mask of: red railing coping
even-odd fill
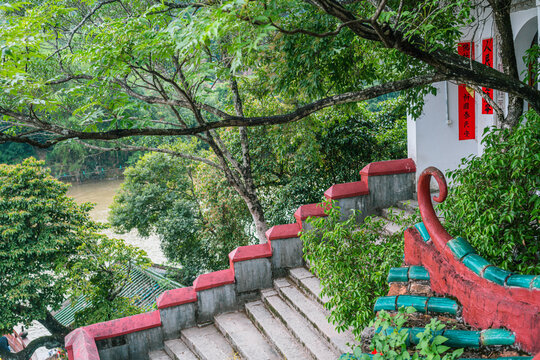
[[[365,176],[374,176],[387,175],[416,172],[416,167],[414,161],[410,158],[405,159],[374,162],[367,165],[360,171],[360,175]]]
[[[324,194],[327,199],[335,200],[350,197],[352,197],[369,194],[369,189],[367,183],[363,181],[354,182],[341,184],[336,184],[330,187]]]
[[[170,290],[165,291],[158,297],[156,301],[158,309],[162,309],[183,304],[195,302],[197,301],[197,295],[195,290],[191,287],[186,287],[182,288],[178,288]]]
[[[154,311],[138,314],[122,318],[100,323],[89,325],[84,328],[96,340],[106,339],[158,327],[162,325],[159,310]]]
[[[313,204],[309,204],[301,206],[297,209],[294,215],[298,223],[301,224],[301,222],[309,217],[322,217],[327,216],[324,211],[323,204],[321,203],[317,203]]]
[[[84,328],[78,328],[67,335],[65,339],[65,346],[68,352],[68,358],[71,360],[99,360],[99,353],[93,336],[88,333]]]
[[[229,258],[231,264],[236,262],[268,257],[272,257],[272,251],[271,247],[269,243],[260,244],[244,246],[238,247],[234,250],[229,253]]]
[[[220,286],[234,283],[234,273],[233,269],[227,269],[200,275],[196,278],[193,284],[194,291],[200,291]]]
[[[297,222],[292,224],[276,225],[271,228],[266,232],[266,236],[269,241],[274,240],[281,239],[294,238],[298,237],[301,229],[300,225]]]

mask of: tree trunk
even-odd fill
[[[247,205],[255,225],[256,235],[259,240],[259,243],[262,244],[267,242],[266,235],[266,231],[268,230],[268,226],[265,219],[264,212],[254,188],[248,190],[246,194],[240,194],[244,200]]]
[[[518,80],[519,80],[519,74],[517,68],[517,64],[510,16],[511,6],[511,0],[490,0],[489,2],[493,9],[493,15],[497,30],[500,36],[500,44],[501,60],[504,73]],[[518,124],[520,118],[523,113],[524,103],[524,99],[508,93],[508,110],[507,115],[503,120],[503,125],[507,126],[511,128]]]

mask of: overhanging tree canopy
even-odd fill
[[[253,217],[259,239],[263,242],[266,223],[251,171],[248,127],[297,121],[325,108],[374,98],[386,94],[409,90],[412,110],[418,110],[426,85],[445,80],[498,89],[509,94],[509,112],[501,121],[511,126],[517,122],[526,99],[536,111],[540,111],[540,92],[519,80],[510,25],[511,0],[489,0],[485,10],[479,2],[463,0],[440,4],[436,0],[413,1],[396,0],[348,1],[321,0],[196,2],[124,1],[120,0],[66,1],[3,4],[1,85],[0,112],[4,117],[0,141],[25,142],[41,148],[72,139],[102,150],[155,150],[202,162],[219,169],[246,203]],[[492,11],[501,40],[503,73],[457,55],[454,49],[462,26],[475,26],[474,17],[477,11]],[[143,146],[131,140],[145,136],[181,136],[192,135],[216,154],[216,161],[202,158],[190,150]],[[245,94],[255,94],[265,101],[282,103],[282,111],[264,114],[253,112]],[[221,128],[237,126],[239,133],[239,151],[235,151],[223,141]],[[93,144],[92,139],[112,142],[109,148]]]

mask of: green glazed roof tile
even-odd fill
[[[424,296],[402,295],[397,297],[397,308],[406,307],[412,306],[415,310],[419,312],[424,313],[426,312],[426,305],[428,298]]]
[[[396,309],[396,296],[384,296],[386,297],[381,297],[377,298],[377,299],[374,306],[374,312],[377,312],[382,310],[391,311],[395,311]]]
[[[535,276],[537,277],[532,281],[532,285],[531,287],[533,288],[540,289],[540,274],[539,276]]]
[[[414,225],[424,240],[426,242],[430,240],[430,236],[423,222],[421,222],[419,223]]]
[[[461,237],[457,237],[447,242],[447,245],[451,250],[456,257],[456,258],[460,260],[464,257],[469,254],[474,254],[476,253],[474,249],[465,239]]]
[[[430,278],[428,271],[423,267],[421,266],[410,266],[408,275],[409,279],[420,280],[429,280]]]
[[[488,329],[481,332],[481,344],[485,346],[494,345],[513,345],[515,342],[515,335],[511,332],[507,330],[503,329]]]
[[[480,345],[480,331],[452,330],[444,330],[443,336],[449,339],[442,345],[453,347],[467,347],[478,348]]]
[[[495,266],[490,266],[485,269],[483,276],[486,279],[494,282],[498,284],[503,286],[506,279],[511,273],[508,271]]]
[[[408,274],[409,268],[405,267],[402,267],[398,268],[391,268],[389,272],[388,278],[388,282],[407,282],[408,280]]]
[[[476,254],[470,254],[465,257],[462,261],[466,267],[467,267],[477,274],[477,275],[481,275],[481,274],[483,270],[486,266],[490,265],[489,262],[480,256]]]
[[[535,276],[533,275],[525,275],[513,274],[507,279],[506,284],[507,286],[518,287],[527,288],[531,288],[533,280],[534,280]]]
[[[429,312],[440,313],[447,313],[455,315],[457,314],[458,306],[457,302],[451,299],[444,298],[430,297],[427,303],[427,308]]]

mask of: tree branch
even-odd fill
[[[43,336],[36,339],[30,342],[22,351],[15,353],[9,353],[2,349],[0,349],[0,358],[7,360],[25,360],[30,359],[33,353],[39,348],[43,346],[49,349],[60,347],[64,347],[64,337],[56,335],[51,335],[49,336]]]
[[[208,165],[223,171],[223,169],[220,165],[202,157],[197,156],[183,153],[168,149],[149,147],[124,145],[115,147],[105,147],[99,146],[82,141],[78,140],[76,141],[91,149],[96,150],[107,152],[116,151],[147,151],[164,153],[179,157],[186,159],[204,163]]]
[[[320,110],[337,105],[362,101],[375,98],[390,93],[397,92],[446,80],[455,80],[454,78],[440,74],[428,74],[420,76],[373,86],[359,91],[345,93],[324,98],[298,108],[294,111],[282,115],[247,117],[225,115],[223,120],[215,122],[209,122],[193,127],[184,129],[174,128],[166,128],[120,129],[95,132],[86,132],[61,128],[45,129],[49,132],[58,135],[58,137],[42,143],[26,138],[19,138],[16,142],[25,142],[40,148],[47,148],[59,142],[69,139],[92,140],[116,140],[128,137],[139,136],[173,136],[194,135],[214,129],[229,127],[272,125],[281,124],[300,120]],[[0,114],[18,118],[24,118],[30,116],[0,108]],[[8,135],[0,134],[0,142],[17,140]]]
[[[76,32],[85,24],[88,19],[92,16],[103,6],[107,4],[112,3],[119,1],[120,0],[105,0],[103,1],[98,3],[92,8],[88,14],[86,14],[79,24],[76,25],[70,32],[70,36],[69,36],[67,44],[54,52],[47,58],[49,59],[66,49],[69,48],[71,49],[71,43]]]

